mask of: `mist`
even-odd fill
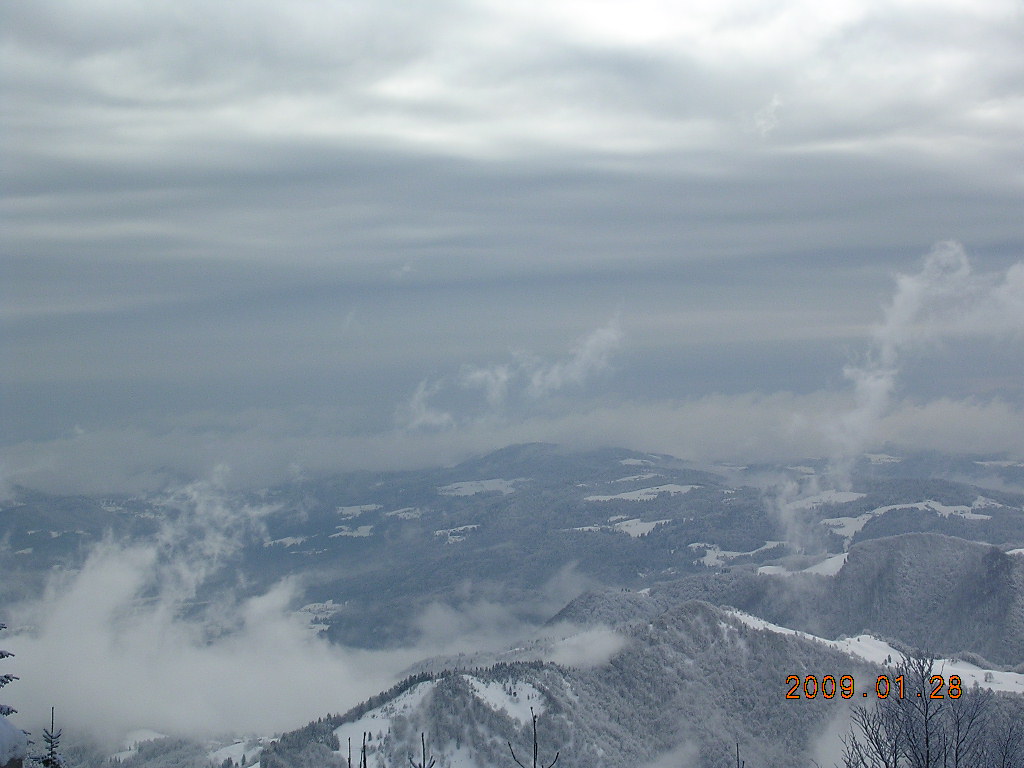
[[[439,603],[425,604],[414,620],[419,639],[407,647],[385,651],[345,648],[321,637],[308,615],[298,611],[302,581],[289,576],[256,595],[231,578],[233,560],[247,541],[266,539],[262,519],[272,508],[240,504],[222,483],[230,473],[224,468],[215,477],[176,488],[156,501],[169,512],[156,536],[142,544],[107,539],[93,548],[80,571],[53,574],[42,599],[10,608],[12,632],[3,641],[15,655],[19,683],[8,690],[19,726],[36,731],[56,705],[60,725],[70,732],[85,733],[113,750],[129,731],[148,730],[194,738],[228,734],[270,735],[300,726],[325,714],[342,712],[398,681],[413,664],[431,656],[502,649],[516,639],[533,635],[539,627],[527,616],[548,617],[593,584],[569,563],[521,606],[480,598],[453,606]],[[622,642],[600,632],[588,635],[596,644],[564,642],[551,651],[558,660],[588,664],[611,655]]]

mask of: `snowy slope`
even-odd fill
[[[870,635],[860,635],[839,640],[830,640],[780,626],[738,610],[726,611],[749,626],[779,634],[794,635],[827,645],[855,657],[875,664],[884,665],[887,659],[900,659],[900,652],[887,643]],[[936,663],[936,672],[947,677],[954,674],[960,676],[966,689],[975,684],[996,691],[1024,694],[1024,675],[1015,673],[983,669],[967,662],[951,659],[939,659]]]

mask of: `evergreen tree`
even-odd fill
[[[0,674],[0,689],[11,682],[18,679],[17,676],[8,673]],[[4,704],[0,704],[0,716],[8,716],[17,712],[17,710]],[[0,649],[0,659],[10,658],[14,655],[8,651]],[[6,625],[0,622],[0,630],[6,629]]]
[[[66,762],[59,751],[59,745],[62,732],[60,729],[55,729],[54,722],[54,708],[51,707],[51,720],[50,729],[43,729],[43,741],[47,751],[44,754],[32,756],[32,760],[44,768],[66,768]]]

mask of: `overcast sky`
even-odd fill
[[[422,466],[524,440],[627,446],[698,458],[788,457],[829,452],[831,423],[862,406],[851,367],[877,365],[901,290],[949,279],[965,290],[928,292],[909,323],[935,328],[900,338],[892,385],[856,448],[884,445],[1024,453],[1024,340],[1017,296],[1024,245],[1024,6],[1021,0],[739,0],[718,3],[482,0],[303,2],[32,1],[1,8],[3,193],[0,481],[66,490],[140,489],[206,474],[223,464],[240,485],[339,468]],[[951,247],[961,259],[936,279],[925,257]],[[968,293],[973,304],[943,317],[941,307]]]

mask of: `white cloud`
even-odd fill
[[[429,382],[425,380],[420,382],[411,398],[399,408],[396,414],[396,418],[401,426],[411,430],[425,429],[432,430],[445,429],[453,426],[454,420],[451,414],[433,407],[429,403],[430,398],[438,393],[442,387],[441,382]]]
[[[515,355],[515,362],[495,364],[487,366],[463,365],[453,384],[444,380],[420,382],[412,398],[398,410],[398,422],[407,429],[434,429],[451,427],[458,421],[483,420],[493,424],[493,417],[499,416],[510,399],[518,401],[539,401],[563,390],[580,388],[596,376],[609,369],[611,356],[620,346],[623,336],[618,315],[607,324],[577,341],[566,359],[548,362],[534,355],[521,352]],[[482,390],[487,404],[486,412],[475,411],[459,420],[450,412],[440,410],[430,405],[431,398],[450,393],[451,389]]]
[[[545,365],[529,366],[527,392],[531,397],[540,398],[570,386],[580,386],[596,374],[608,369],[610,356],[619,347],[623,336],[617,316],[605,326],[596,330],[576,344],[567,360]]]
[[[219,590],[214,601],[202,605],[198,616],[183,618],[204,584],[230,567],[233,555],[251,532],[254,510],[234,506],[212,485],[205,483],[188,486],[165,500],[180,512],[166,519],[155,542],[136,545],[108,541],[94,548],[81,571],[53,576],[44,600],[13,608],[16,628],[8,643],[17,655],[21,681],[12,693],[23,724],[44,722],[43,715],[56,700],[64,725],[114,743],[130,730],[152,729],[167,733],[197,735],[230,732],[271,734],[352,705],[389,684],[402,668],[418,657],[415,652],[374,652],[343,649],[313,636],[303,619],[292,613],[298,584],[285,579],[263,594],[243,600]]]
[[[873,345],[862,364],[848,366],[843,373],[854,383],[856,406],[832,421],[828,428],[839,452],[837,461],[846,464],[864,450],[867,443],[877,441],[880,422],[890,405],[905,354],[912,349],[955,337],[986,337],[1005,338],[1010,343],[1018,342],[1024,335],[1024,262],[1017,262],[1004,273],[975,273],[962,245],[947,240],[937,244],[924,260],[918,273],[898,275],[895,296],[885,312],[883,321],[873,330]]]

